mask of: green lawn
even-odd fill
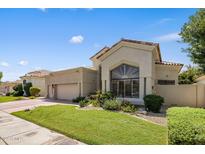
[[[141,144],[145,145],[160,144],[167,144],[167,128],[165,127],[154,124],[125,114],[114,112],[94,110],[79,110],[78,107],[65,105],[57,105],[53,106],[45,106],[39,107],[31,111],[23,111],[12,113],[19,117],[27,120],[56,131],[83,142],[89,144],[123,144],[130,145]]]
[[[23,97],[19,97],[7,96],[0,96],[0,103],[11,102],[11,101],[15,101],[23,99]]]

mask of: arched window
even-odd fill
[[[139,98],[139,67],[135,67],[125,64],[123,64],[119,66],[112,70],[111,71],[111,91],[118,97],[128,97]]]

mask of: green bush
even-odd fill
[[[176,145],[204,145],[205,143],[205,110],[203,109],[192,108],[186,107],[173,107],[169,109],[168,110],[167,114],[168,120],[168,140],[169,144]]]
[[[23,90],[22,84],[17,84],[19,85],[15,85],[13,88],[14,92],[12,92],[12,95],[15,96],[23,96],[24,93]]]
[[[129,113],[134,112],[137,110],[136,106],[131,103],[128,101],[123,101],[121,105],[121,110],[124,112],[131,112]]]
[[[95,100],[89,100],[89,104],[91,104],[95,107],[100,107],[100,105],[99,101]]]
[[[36,97],[34,96],[30,96],[29,99],[36,99]]]
[[[10,96],[11,94],[11,92],[7,92],[6,95],[6,96]]]
[[[104,92],[102,93],[101,91],[97,91],[95,96],[92,96],[93,99],[97,100],[101,107],[103,107],[105,101],[110,100],[116,99],[115,98],[112,92],[108,91],[109,92]]]
[[[27,97],[31,96],[30,91],[31,86],[32,88],[32,83],[30,82],[26,83],[24,85],[24,90]]]
[[[76,98],[71,101],[77,103],[78,103],[83,100],[85,99],[85,97],[79,96],[80,97],[76,97]]]
[[[104,103],[103,108],[106,110],[120,110],[121,103],[115,99],[113,100],[106,100]]]
[[[148,111],[150,111],[156,113],[160,112],[161,107],[164,102],[164,98],[160,96],[156,95],[148,95],[144,97],[145,110]]]
[[[30,87],[29,91],[31,96],[39,96],[40,91],[42,91],[38,88],[34,87]]]
[[[79,103],[80,107],[84,107],[89,105],[89,101],[85,99],[83,101],[82,99]]]

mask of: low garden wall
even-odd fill
[[[205,85],[203,84],[195,84],[191,85],[157,85],[156,88],[156,94],[161,96],[164,97],[165,103],[165,105],[170,106],[180,106],[199,107],[205,107]]]

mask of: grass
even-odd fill
[[[125,114],[120,113],[101,110],[79,110],[78,107],[65,105],[56,105],[54,106],[44,106],[36,108],[31,111],[23,111],[12,113],[14,115],[32,122],[50,129],[61,133],[67,136],[78,140],[88,144],[100,144],[107,145],[111,144],[118,145],[116,144],[130,145],[134,145],[138,144],[143,145],[150,145],[167,144],[167,128],[162,126],[151,123]]]
[[[24,97],[20,97],[8,96],[0,96],[0,103],[10,102],[13,101],[22,100],[23,98]]]

